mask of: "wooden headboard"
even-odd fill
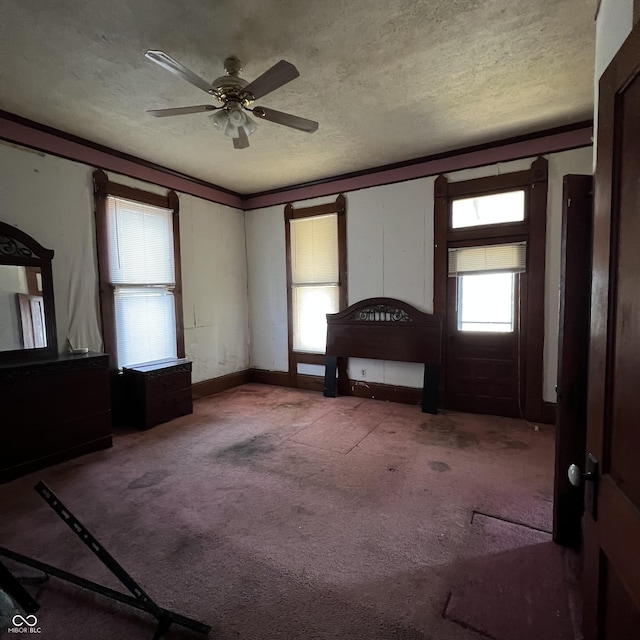
[[[405,302],[392,298],[380,297],[363,300],[336,314],[327,314],[327,338],[325,384],[325,395],[331,397],[336,396],[335,381],[337,358],[355,357],[418,363],[425,363],[425,384],[423,390],[423,410],[437,413],[437,388],[442,342],[442,318],[425,313]]]

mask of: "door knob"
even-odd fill
[[[599,473],[599,460],[591,453],[587,453],[586,460],[586,473],[582,473],[580,468],[576,464],[571,464],[568,469],[568,478],[571,484],[577,487],[581,485],[582,481],[586,481],[584,492],[585,507],[588,513],[590,513],[593,519],[597,521],[597,509],[598,479]]]
[[[575,464],[571,464],[568,469],[568,478],[571,484],[577,487],[581,485],[582,480],[591,481],[592,483],[595,479],[595,474],[592,472],[582,473],[579,467]]]

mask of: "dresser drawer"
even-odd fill
[[[147,379],[146,384],[147,403],[150,400],[154,400],[162,395],[171,394],[179,390],[187,389],[191,388],[191,372],[178,372],[176,373],[170,373],[165,376],[159,376]]]
[[[144,428],[149,428],[157,424],[169,421],[180,416],[192,413],[192,393],[190,388],[179,390],[168,394],[152,403],[147,398],[145,421]]]
[[[0,468],[19,466],[27,462],[42,459],[54,453],[70,450],[79,445],[95,441],[111,439],[111,423],[109,413],[102,412],[54,426],[40,423],[25,437],[25,433],[15,430],[0,433]]]
[[[14,429],[25,433],[40,428],[44,423],[50,427],[80,419],[84,416],[100,412],[108,413],[110,408],[108,370],[105,368],[65,369],[44,375],[37,371],[25,379],[15,378],[2,385],[2,394],[11,399],[11,403],[6,404],[3,420]]]

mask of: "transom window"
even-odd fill
[[[523,221],[525,213],[525,190],[519,190],[452,200],[451,228],[455,229],[478,226]]]

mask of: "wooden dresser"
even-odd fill
[[[0,482],[5,482],[25,474],[80,455],[112,446],[108,361],[107,354],[90,353],[79,355],[66,354],[13,364],[0,364],[0,409],[2,417],[0,424]]]
[[[144,429],[148,429],[160,423],[169,421],[180,416],[192,413],[193,409],[191,381],[191,362],[183,358],[174,358],[123,368],[122,379],[124,390],[126,420],[133,426]]]

